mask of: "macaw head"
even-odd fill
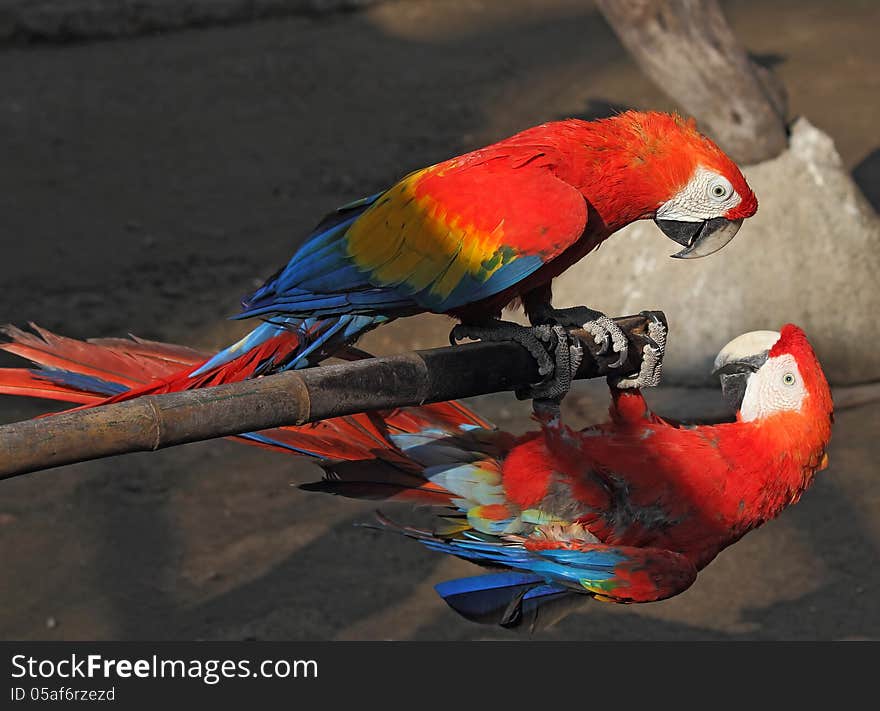
[[[789,323],[780,331],[755,331],[741,335],[725,345],[715,360],[715,374],[719,376],[725,401],[737,411],[737,420],[741,422],[761,421],[781,413],[800,414],[819,422],[830,422],[833,408],[830,389],[820,364],[803,331]]]
[[[665,179],[661,181],[667,192],[662,197],[653,220],[667,236],[685,248],[671,256],[684,259],[706,256],[724,247],[737,233],[744,219],[753,216],[757,209],[757,200],[737,165],[713,142],[698,132],[694,121],[679,121],[675,122],[676,130],[667,139],[673,146],[662,169]]]
[[[602,120],[589,147],[602,152],[603,160],[608,163],[613,152],[617,161],[599,179],[611,185],[613,203],[609,213],[615,218],[622,203],[630,203],[638,214],[628,214],[630,218],[651,218],[666,235],[684,247],[672,257],[686,259],[705,256],[716,252],[733,239],[745,218],[751,217],[757,211],[757,200],[737,165],[712,141],[698,132],[694,120],[667,113],[627,111],[617,116]],[[606,202],[603,187],[594,184],[602,202]],[[622,192],[623,197],[613,195],[614,191]]]

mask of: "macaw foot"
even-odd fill
[[[628,341],[625,333],[613,320],[601,312],[584,306],[556,309],[549,306],[539,314],[538,320],[560,325],[567,328],[576,328],[585,330],[592,336],[597,344],[604,344],[604,348],[600,351],[599,356],[612,357],[616,353],[618,357],[608,366],[612,368],[618,368],[626,362],[628,353]]]
[[[641,367],[637,375],[628,377],[608,376],[609,385],[622,389],[634,389],[659,386],[667,335],[667,328],[657,317],[650,312],[642,312],[648,319],[648,342],[643,346]]]
[[[458,324],[450,333],[450,343],[455,346],[459,340],[468,339],[491,342],[513,341],[525,347],[536,361],[539,375],[545,377],[542,381],[516,391],[518,399],[537,399],[561,402],[570,389],[572,380],[583,358],[583,349],[579,341],[573,337],[560,325],[543,324],[535,326],[524,326],[514,323],[494,319],[483,325]]]

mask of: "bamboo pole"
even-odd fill
[[[280,373],[245,381],[189,391],[146,396],[123,402],[0,426],[0,479],[88,460],[132,452],[151,451],[182,444],[282,426],[297,425],[364,411],[418,405],[522,388],[538,380],[537,366],[527,350],[513,342],[473,343]],[[615,319],[630,339],[628,362],[615,373],[637,373],[647,335],[647,318],[642,315]],[[581,380],[610,374],[606,359],[596,358],[597,345],[585,331],[574,332],[584,345],[585,355],[576,377]],[[663,312],[652,312],[665,322]]]

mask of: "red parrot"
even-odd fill
[[[805,334],[792,324],[779,331],[752,332],[734,339],[722,349],[715,363],[724,395],[737,411],[736,421],[710,425],[685,425],[661,418],[649,409],[640,392],[613,387],[609,422],[574,432],[555,417],[543,418],[541,430],[519,437],[494,430],[478,416],[456,402],[339,418],[297,428],[283,428],[241,436],[252,443],[316,458],[326,473],[323,480],[301,488],[359,498],[406,502],[437,507],[433,530],[403,527],[381,518],[382,525],[418,540],[432,550],[455,555],[494,571],[488,574],[442,583],[436,589],[450,606],[468,619],[513,627],[546,619],[587,596],[620,603],[650,602],[682,593],[719,552],[797,501],[826,463],[834,410],[828,383]],[[201,355],[185,349],[142,341],[99,341],[84,343],[39,330],[40,337],[9,329],[7,349],[45,367],[41,370],[0,369],[0,393],[32,395],[88,404],[199,361]]]
[[[461,320],[466,327],[455,332],[456,337],[515,338],[538,357],[541,375],[552,373],[553,363],[534,331],[495,320],[507,304],[520,299],[532,323],[585,327],[601,342],[605,338],[610,358],[617,352],[616,366],[625,362],[626,339],[618,327],[604,315],[586,308],[552,310],[550,281],[615,232],[635,220],[652,218],[670,238],[684,247],[675,256],[688,259],[711,254],[733,238],[743,219],[755,214],[758,202],[738,168],[716,145],[697,131],[693,122],[665,113],[628,111],[610,118],[590,122],[572,119],[543,124],[486,147],[411,173],[387,190],[341,208],[323,220],[283,268],[245,300],[240,318],[257,317],[265,320],[246,337],[210,359],[178,370],[111,400],[213,385],[286,369],[310,366],[354,341],[366,331],[394,319],[423,312],[446,313]]]

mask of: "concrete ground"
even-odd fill
[[[288,257],[300,237],[330,208],[381,188],[407,171],[551,118],[598,115],[615,106],[672,108],[670,102],[639,74],[595,11],[584,0],[435,1],[407,0],[353,14],[283,20],[98,43],[6,49],[0,53],[0,236],[0,322],[31,321],[76,337],[134,334],[208,348],[225,345],[246,327],[226,320],[244,294]],[[372,506],[299,492],[290,485],[316,477],[317,469],[294,459],[223,441],[68,467],[0,483],[0,639],[485,639],[513,634],[460,621],[432,592],[433,582],[474,571],[468,563],[439,557],[408,541],[352,526],[369,518]],[[830,467],[797,506],[718,557],[687,593],[665,602],[627,608],[590,602],[539,639],[842,639],[880,637],[880,500],[877,390],[870,386],[840,393]],[[873,1],[840,3],[740,0],[724,4],[732,24],[751,52],[775,67],[790,91],[792,109],[834,136],[847,165],[876,207],[880,202],[880,152],[876,136],[880,59],[874,34],[880,11]],[[449,325],[443,318],[419,317],[372,335],[364,346],[384,353],[442,343]],[[714,392],[662,390],[650,395],[660,412],[697,417],[718,410]],[[491,396],[474,405],[503,428],[527,429],[527,407],[508,396]],[[567,405],[572,423],[599,419],[606,404],[601,384],[584,384]],[[0,422],[40,413],[46,405],[1,398]]]

